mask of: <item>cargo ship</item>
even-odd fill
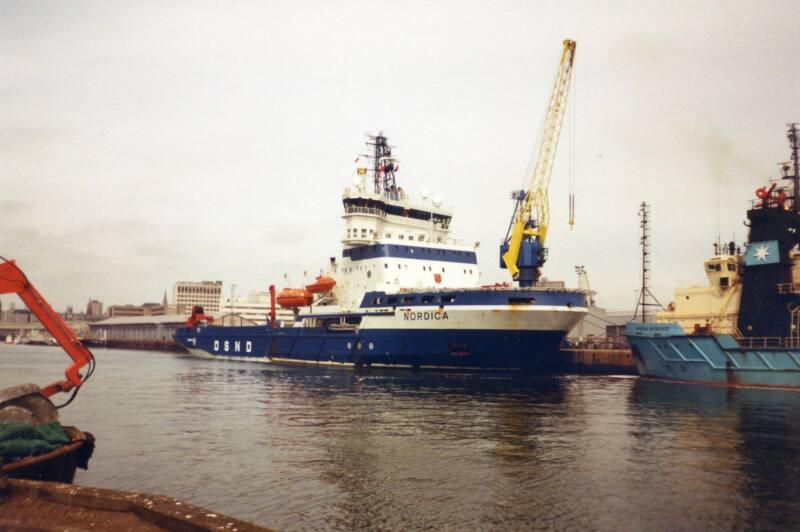
[[[646,377],[731,386],[774,387],[800,389],[800,216],[800,176],[798,157],[800,136],[797,124],[790,124],[787,136],[790,146],[791,160],[783,164],[780,178],[756,190],[756,198],[747,212],[749,237],[744,250],[733,243],[715,245],[715,255],[704,263],[709,286],[679,289],[675,293],[675,300],[666,311],[656,314],[656,323],[628,323],[626,334],[631,345],[639,373]]]
[[[368,154],[360,157],[352,185],[345,189],[342,199],[344,226],[341,239],[341,257],[333,257],[313,283],[278,291],[270,287],[272,310],[265,326],[215,327],[198,307],[174,338],[196,356],[269,362],[349,366],[518,370],[545,370],[555,362],[562,339],[587,314],[586,294],[580,290],[538,288],[532,281],[481,286],[475,245],[467,245],[449,235],[453,213],[443,206],[442,198],[424,191],[415,200],[396,182],[399,164],[384,134],[368,136]],[[274,319],[276,306],[292,309],[295,318],[289,323]],[[544,250],[537,248],[539,256],[529,270],[544,263]]]

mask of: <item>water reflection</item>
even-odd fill
[[[699,524],[743,528],[782,528],[797,529],[800,524],[800,484],[797,474],[800,470],[800,393],[776,390],[741,389],[680,384],[641,380],[632,388],[630,402],[636,415],[640,445],[637,450],[648,460],[663,469],[666,464],[672,464],[673,472],[666,478],[680,476],[678,486],[689,485],[695,494],[690,504],[703,504],[707,509],[707,515],[699,517]],[[672,511],[680,511],[682,504],[673,497]]]
[[[375,529],[379,528],[492,529],[576,528],[598,529],[705,528],[798,528],[800,394],[775,391],[733,390],[610,377],[530,377],[370,370],[359,372],[209,361],[171,355],[98,350],[99,370],[75,403],[61,413],[65,421],[95,432],[99,443],[89,471],[79,473],[78,483],[167,494],[280,529]],[[63,355],[55,351],[16,352],[0,349],[0,387],[26,381],[48,382],[64,368]]]

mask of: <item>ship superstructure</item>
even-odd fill
[[[656,321],[660,323],[676,322],[686,333],[692,333],[700,327],[727,334],[738,334],[738,319],[742,288],[743,257],[735,244],[731,243],[724,245],[715,244],[715,255],[704,262],[704,269],[708,282],[707,286],[694,286],[675,289],[674,301],[669,304],[667,309],[656,314]]]
[[[373,148],[373,154],[364,157],[368,165],[359,166],[353,185],[343,190],[343,200],[345,226],[341,241],[344,247],[341,260],[332,264],[332,273],[337,282],[334,294],[342,307],[354,307],[360,303],[364,292],[373,291],[396,293],[403,289],[474,288],[480,285],[475,246],[466,246],[450,236],[451,210],[442,207],[442,199],[425,191],[421,192],[420,200],[412,200],[402,188],[397,186],[395,174],[398,164],[384,135],[368,136],[368,146]]]

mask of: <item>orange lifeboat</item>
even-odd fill
[[[329,291],[336,285],[336,281],[332,277],[319,275],[316,279],[315,282],[306,286],[307,291],[313,294],[320,293],[324,293]]]
[[[277,304],[284,308],[296,308],[310,305],[313,298],[312,294],[307,289],[284,288],[277,294]]]

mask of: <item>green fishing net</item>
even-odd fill
[[[70,443],[71,440],[57,420],[53,422],[39,425],[32,425],[20,422],[0,422],[0,463],[12,461],[27,456],[43,454],[51,451],[62,445]]]

